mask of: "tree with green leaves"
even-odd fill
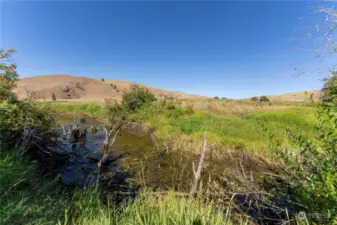
[[[261,96],[259,101],[262,102],[269,102],[270,101],[268,97],[266,96]]]
[[[11,57],[15,50],[11,49],[6,50],[0,49],[0,102],[2,102],[7,99],[13,95],[12,91],[16,86],[16,82],[18,81],[19,77],[16,70],[17,66],[13,63],[11,63]]]
[[[251,101],[257,101],[255,102],[259,101],[259,98],[255,96],[251,98]]]
[[[332,103],[333,105],[337,105],[337,73],[335,70],[332,74],[332,76],[324,78],[324,85],[322,89],[323,95],[322,100],[323,102]]]
[[[141,108],[145,105],[149,104],[156,100],[156,99],[152,92],[147,88],[134,84],[135,85],[131,85],[130,90],[126,91],[122,94],[122,102],[121,106],[129,112],[134,112]]]

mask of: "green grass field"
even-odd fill
[[[283,134],[287,128],[300,132],[312,137],[316,134],[315,126],[316,122],[315,115],[315,109],[306,105],[295,104],[281,107],[278,104],[273,107],[253,108],[252,104],[231,104],[231,108],[227,105],[223,106],[224,110],[220,110],[220,112],[227,111],[224,113],[219,113],[219,105],[214,113],[214,107],[208,112],[196,110],[190,110],[180,107],[176,107],[173,109],[167,109],[157,104],[150,105],[129,117],[146,124],[156,129],[156,136],[163,139],[170,137],[175,137],[184,135],[195,141],[201,138],[204,132],[208,133],[210,143],[232,148],[239,148],[255,152],[264,152],[268,149],[269,143],[268,134],[262,130],[262,123],[271,132],[275,135],[275,138],[286,145],[288,144]],[[95,116],[107,116],[108,111],[104,106],[96,104],[85,104],[53,103],[52,106],[58,112],[71,112],[82,113]],[[247,108],[250,109],[244,113],[234,113]]]

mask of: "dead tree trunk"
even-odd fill
[[[102,152],[102,157],[98,164],[98,168],[99,168],[103,165],[106,165],[108,160],[109,145],[109,141],[111,134],[113,130],[110,130],[109,134],[106,128],[104,128],[106,134],[104,142],[104,144]]]
[[[191,195],[195,195],[197,191],[199,183],[201,177],[201,173],[203,168],[203,165],[206,153],[207,141],[207,136],[206,132],[205,132],[203,140],[202,151],[199,161],[198,167],[196,171],[195,167],[194,162],[192,162],[192,166],[194,177],[194,181],[191,190]]]
[[[101,166],[106,165],[108,162],[108,155],[110,147],[112,146],[115,141],[117,135],[119,131],[123,126],[128,125],[126,124],[122,123],[120,124],[114,125],[111,127],[109,133],[106,128],[104,128],[106,135],[104,142],[104,146],[102,152],[102,157],[98,164],[98,168],[101,168]],[[112,139],[111,140],[111,135],[114,131],[115,133]]]
[[[23,133],[23,139],[22,139],[23,141],[21,147],[21,154],[24,154],[26,150],[28,142],[28,132],[27,128],[29,112],[30,108],[31,98],[31,91],[28,91],[28,102],[27,107],[25,113],[25,117]]]

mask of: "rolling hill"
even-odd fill
[[[61,75],[45,75],[23,78],[19,81],[16,89],[14,90],[19,98],[24,98],[27,93],[26,89],[34,92],[39,99],[51,99],[54,92],[57,99],[63,99],[85,101],[102,101],[106,98],[112,98],[120,101],[123,91],[129,88],[131,84],[137,84],[133,82],[117,80],[103,80],[101,79],[59,74]],[[178,97],[182,99],[203,99],[207,97],[179,92],[177,91],[170,91],[149,87],[156,97],[170,96],[174,97]],[[144,86],[146,85],[138,84]]]
[[[26,95],[26,90],[32,90],[39,99],[52,99],[53,92],[58,100],[77,101],[85,102],[102,101],[107,98],[112,98],[120,101],[124,89],[127,90],[131,84],[137,84],[133,82],[117,80],[105,80],[80,76],[76,76],[60,74],[55,75],[45,75],[23,78],[19,81],[15,91],[19,98],[24,98]],[[170,91],[157,88],[153,88],[140,84],[139,85],[149,88],[154,94],[158,98],[165,96],[177,97],[181,99],[209,99],[209,97],[191,94],[188,94],[177,91]],[[289,93],[278,95],[273,95],[267,97],[274,102],[306,102],[308,100],[304,92],[299,92],[295,93]],[[308,94],[314,93],[314,99],[317,100],[322,94],[320,90],[315,90],[311,91],[308,91]]]

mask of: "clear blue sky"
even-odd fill
[[[315,23],[324,21],[324,17],[314,13],[316,4],[303,1],[225,1],[221,2],[191,1],[182,2],[178,1],[103,1],[99,2],[89,1],[54,1],[18,2],[1,0],[1,22],[0,47],[18,49],[15,57],[21,77],[45,74],[67,74],[112,79],[129,80],[160,88],[204,95],[237,98],[302,91],[321,88],[320,79],[323,75],[318,73],[318,68],[327,69],[328,65],[325,60],[323,64],[311,54],[316,44],[304,35]],[[307,72],[297,77],[295,69]]]

